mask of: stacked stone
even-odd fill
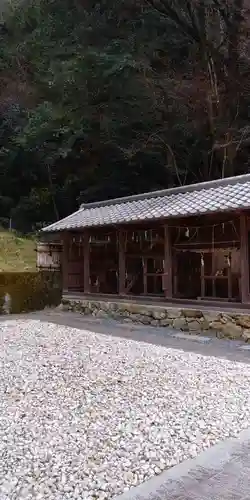
[[[148,325],[163,327],[168,327],[198,335],[204,331],[210,331],[220,338],[239,339],[250,341],[250,315],[236,312],[224,312],[209,310],[201,310],[189,308],[184,309],[177,307],[170,307],[164,306],[136,304],[132,302],[116,302],[89,300],[83,300],[79,301],[71,300],[63,300],[61,309],[79,312],[83,314],[95,316],[100,318],[109,317],[116,319],[122,319],[127,322],[133,322]]]

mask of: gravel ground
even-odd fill
[[[10,321],[0,322],[0,500],[19,500],[42,499],[65,500],[69,499],[94,500],[112,499],[116,495],[178,463],[197,454],[220,440],[236,435],[250,424],[250,366],[217,358],[97,334],[68,327],[32,320]]]

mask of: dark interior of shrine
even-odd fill
[[[170,221],[168,225],[169,245],[169,259],[171,270],[171,278],[172,296],[179,299],[183,299],[240,301],[241,275],[240,252],[241,239],[240,232],[240,218],[236,216],[229,219],[225,217],[205,217],[200,217]],[[124,268],[124,295],[145,296],[164,296],[166,269],[166,254],[164,225],[161,221],[150,226],[140,225],[131,225],[117,229],[96,228],[88,231],[89,279],[89,292],[101,294],[119,294],[119,274]],[[85,240],[80,232],[70,233],[68,249],[68,290],[84,292],[84,244]],[[121,257],[123,261],[121,268]]]

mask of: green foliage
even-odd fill
[[[11,298],[11,313],[19,313],[42,309],[47,306],[55,306],[59,304],[61,299],[61,278],[60,273],[56,272],[0,272],[0,315],[3,307],[5,294],[9,294]]]
[[[250,138],[248,122],[249,96],[248,86],[249,58],[247,41],[248,17],[241,1],[221,0],[143,0],[139,2],[128,0],[89,2],[58,0],[26,0],[11,5],[4,13],[4,23],[0,31],[0,176],[0,217],[4,223],[11,216],[15,227],[24,231],[33,230],[75,210],[81,202],[118,196],[240,173],[248,171]]]

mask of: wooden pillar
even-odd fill
[[[173,293],[172,288],[172,255],[171,234],[170,232],[171,228],[167,225],[165,226],[164,227],[164,270],[163,283],[164,293],[166,298],[172,298]]]
[[[248,233],[247,218],[243,213],[240,217],[240,242],[241,264],[241,278],[240,282],[241,286],[241,291],[240,289],[242,303],[249,303],[249,256]]]
[[[126,261],[125,246],[126,236],[125,231],[119,230],[118,231],[118,242],[119,260],[118,281],[118,291],[119,295],[125,295],[126,291]]]
[[[206,292],[205,285],[205,273],[204,258],[204,254],[201,253],[200,255],[201,259],[201,298],[205,298],[205,290]]]
[[[176,297],[178,296],[178,275],[177,258],[177,252],[175,251],[173,252],[172,253],[172,265],[173,283],[173,296]]]
[[[84,293],[89,293],[90,291],[90,249],[89,236],[89,232],[86,228],[83,233],[84,257]]]
[[[231,299],[232,299],[232,272],[231,257],[231,253],[229,253],[228,259],[230,264],[228,268],[228,298]]]
[[[143,294],[146,295],[147,295],[147,266],[147,258],[143,257],[142,260],[143,276]]]
[[[63,233],[62,242],[62,274],[63,292],[67,292],[68,291],[69,279],[69,252],[70,238],[70,234],[69,232],[65,232]]]

